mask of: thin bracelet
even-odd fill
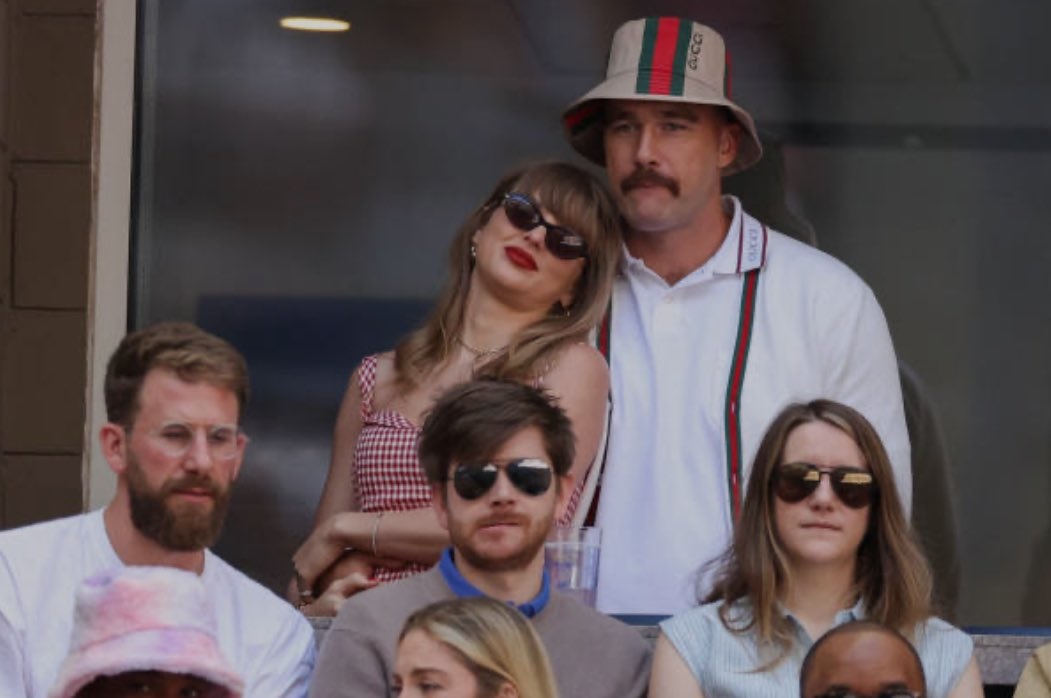
[[[380,510],[377,514],[374,520],[371,537],[371,552],[374,557],[379,557],[377,545],[378,533],[380,522],[386,512]]]

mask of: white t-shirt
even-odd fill
[[[83,579],[102,570],[124,567],[111,545],[104,527],[102,509],[88,513],[0,533],[0,695],[4,698],[46,698],[70,646],[76,588]],[[245,679],[245,698],[305,698],[316,655],[314,636],[309,624],[293,607],[207,550],[202,578],[217,615],[219,645],[227,659]]]
[[[907,510],[911,499],[910,452],[897,364],[886,321],[870,288],[844,264],[822,252],[764,227],[742,210],[736,198],[724,196],[724,205],[734,210],[728,236],[713,258],[672,286],[629,254],[614,285],[610,347],[612,414],[597,522],[603,531],[597,606],[607,613],[672,614],[697,604],[697,570],[724,551],[732,532],[725,426],[726,399],[741,310],[743,272],[760,267],[753,326],[740,402],[742,497],[757,447],[771,420],[789,403],[827,397],[857,409],[872,422],[889,453],[898,489]]]

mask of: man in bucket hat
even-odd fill
[[[200,578],[217,613],[217,638],[222,651],[245,680],[246,695],[273,698],[305,697],[316,654],[313,632],[305,618],[288,604],[208,550],[220,533],[232,488],[243,461],[247,439],[239,426],[248,391],[247,367],[243,356],[229,343],[188,323],[160,323],[125,336],[109,360],[104,387],[108,422],[99,431],[100,450],[117,477],[116,493],[106,508],[0,533],[0,695],[4,698],[44,698],[69,648],[75,594],[81,581],[101,571],[128,566],[162,565],[192,572]]]
[[[694,604],[697,591],[707,592],[707,577],[695,578],[698,568],[721,553],[730,538],[751,461],[768,422],[784,404],[826,396],[857,408],[875,425],[891,456],[903,502],[910,503],[909,448],[895,357],[885,318],[871,290],[850,269],[833,258],[770,229],[744,211],[736,198],[722,195],[721,177],[753,165],[763,153],[751,116],[731,99],[730,59],[721,36],[709,27],[686,19],[663,17],[627,21],[614,35],[605,81],[571,104],[562,117],[567,136],[578,153],[606,168],[611,188],[626,222],[625,259],[614,289],[611,311],[600,329],[599,344],[610,362],[613,407],[609,441],[597,509],[597,522],[604,532],[597,605],[613,613],[672,613]]]
[[[244,681],[225,658],[218,645],[214,612],[204,586],[195,574],[167,567],[128,567],[99,573],[85,580],[77,591],[71,650],[60,668],[58,678],[48,698],[120,698],[135,696],[199,696],[203,698],[242,698]]]

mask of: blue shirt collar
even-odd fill
[[[486,595],[467,580],[458,570],[453,559],[453,550],[450,546],[443,553],[438,564],[438,568],[447,584],[457,597],[465,598],[482,596]],[[546,569],[543,573],[540,591],[534,598],[520,605],[511,604],[524,615],[528,618],[533,618],[545,608],[550,598],[550,587],[548,574]]]

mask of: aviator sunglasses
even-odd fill
[[[832,489],[840,500],[850,508],[859,509],[870,504],[876,488],[873,476],[870,472],[855,467],[839,466],[832,468],[821,468],[815,465],[806,463],[790,463],[781,466],[774,471],[773,488],[776,496],[786,503],[797,503],[808,497],[818,489],[823,473],[828,475]]]
[[[545,461],[537,458],[519,458],[500,463],[489,462],[477,463],[462,463],[455,468],[451,478],[457,494],[465,500],[476,500],[489,491],[495,483],[500,470],[503,470],[510,481],[519,491],[530,496],[539,496],[549,489],[553,480],[553,473],[551,465]]]
[[[545,227],[545,247],[556,257],[563,260],[570,260],[586,257],[587,247],[583,237],[567,228],[549,223],[543,217],[537,204],[530,196],[517,192],[511,192],[504,195],[501,204],[509,222],[518,229],[524,232],[528,232],[539,226]]]

